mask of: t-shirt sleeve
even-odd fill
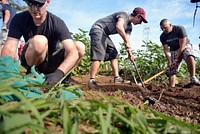
[[[177,30],[178,30],[177,33],[178,38],[180,39],[188,36],[187,35],[185,28],[183,26],[179,26]]]
[[[162,33],[160,36],[160,41],[162,44],[163,45],[167,44],[165,39]]]
[[[22,35],[20,28],[20,24],[21,26],[20,22],[20,18],[16,17],[19,15],[15,15],[12,20],[10,25],[9,30],[8,36],[13,38],[20,39]]]
[[[123,18],[125,22],[125,24],[128,20],[128,13],[126,12],[123,12],[119,13],[116,17],[116,19]],[[129,34],[131,34],[132,30],[132,25],[130,24],[128,24],[126,29],[125,32]]]
[[[126,12],[123,12],[119,13],[116,17],[116,19],[123,18],[126,23],[127,19],[127,13]]]
[[[64,22],[63,20],[60,20],[58,24],[58,28],[59,34],[58,32],[59,38],[59,39],[61,42],[66,39],[72,39],[71,34],[70,36],[70,32],[68,28]]]

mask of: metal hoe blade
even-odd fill
[[[140,74],[139,73],[139,72],[135,63],[134,61],[133,64],[138,75],[142,84],[142,87],[146,88]]]

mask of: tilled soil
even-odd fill
[[[200,122],[200,87],[198,86],[193,86],[189,88],[184,88],[180,85],[185,85],[188,83],[183,83],[178,86],[175,88],[171,89],[162,83],[158,84],[145,85],[146,89],[134,83],[130,84],[115,84],[113,81],[113,77],[109,76],[97,76],[96,81],[99,85],[101,89],[102,90],[89,89],[88,84],[89,76],[87,75],[77,76],[72,76],[72,80],[74,83],[79,85],[88,92],[90,93],[98,99],[99,93],[100,92],[104,94],[105,95],[112,96],[116,96],[124,100],[128,101],[133,105],[137,106],[139,103],[144,102],[145,98],[150,99],[149,101],[152,101],[152,105],[149,105],[149,108],[166,114],[176,118],[183,121],[190,123],[199,124]],[[83,93],[84,97],[92,97],[87,94]]]

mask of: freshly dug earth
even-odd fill
[[[198,124],[200,123],[200,86],[193,86],[189,88],[183,88],[183,85],[189,84],[187,82],[181,83],[175,88],[171,89],[167,87],[165,83],[155,84],[146,85],[145,84],[146,88],[141,87],[134,83],[130,84],[115,84],[113,80],[113,77],[109,76],[99,76],[95,79],[99,85],[101,89],[101,90],[98,91],[94,89],[89,89],[88,84],[89,76],[87,75],[77,76],[72,76],[72,80],[74,83],[79,85],[88,92],[92,94],[97,100],[99,96],[99,92],[103,93],[104,95],[111,96],[115,96],[127,101],[129,101],[132,105],[137,106],[139,103],[144,102],[145,97],[141,98],[140,94],[143,94],[143,96],[148,96],[153,99],[156,100],[154,105],[149,105],[150,109],[161,112],[176,118],[177,119],[184,121],[189,123]],[[85,93],[82,94],[87,98],[92,97]],[[145,92],[148,90],[150,92]]]

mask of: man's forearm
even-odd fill
[[[59,69],[65,73],[63,74],[65,74],[71,70],[76,64],[78,60],[78,52],[72,52],[74,53],[69,53],[65,58],[63,62],[62,62],[58,68]]]

